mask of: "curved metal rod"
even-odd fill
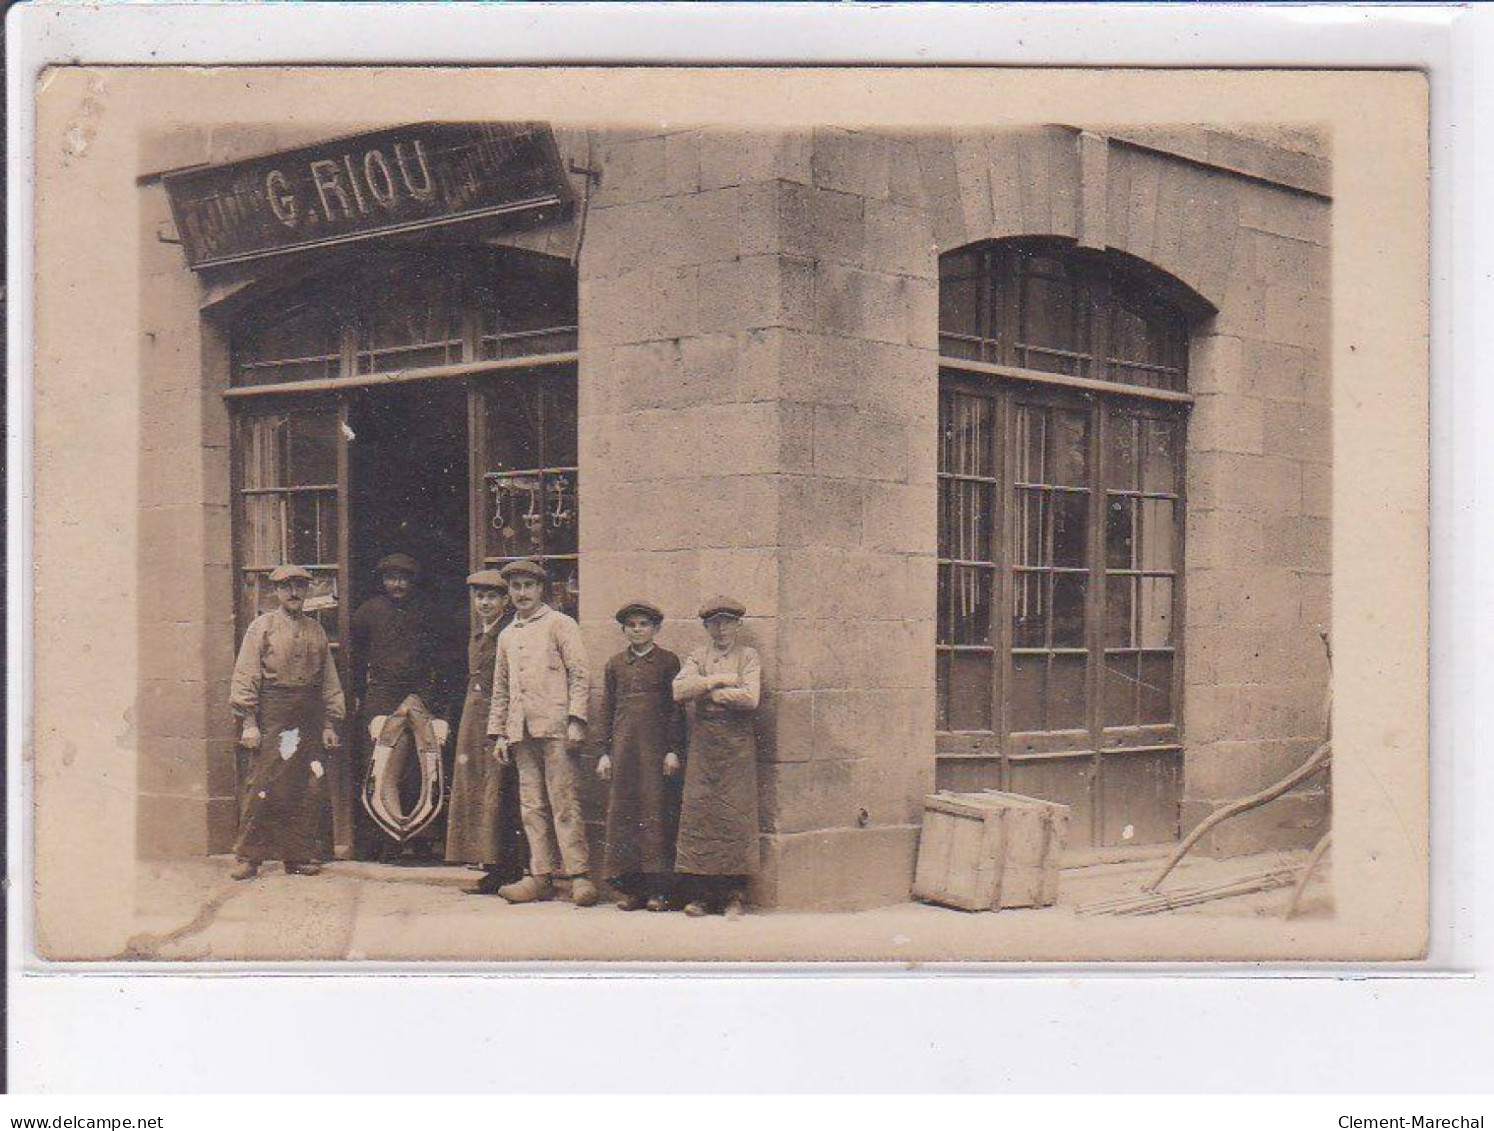
[[[1331,843],[1332,833],[1331,829],[1319,841],[1312,851],[1298,879],[1284,917],[1289,920],[1294,916],[1310,879]]]
[[[1155,891],[1191,848],[1210,830],[1225,820],[1276,799],[1327,767],[1331,761],[1331,742],[1323,742],[1302,765],[1274,784],[1259,792],[1221,807],[1200,822],[1170,855],[1158,873],[1142,887],[1144,891]]]

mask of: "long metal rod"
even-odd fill
[[[941,356],[939,362],[940,368],[983,375],[1016,379],[1039,385],[1057,386],[1107,394],[1175,403],[1191,404],[1195,398],[1190,394],[1172,390],[1156,389],[1088,378],[1054,374],[1026,368]]]
[[[228,389],[222,395],[229,400],[257,397],[295,395],[332,392],[425,380],[480,376],[484,374],[573,364],[578,361],[579,353],[573,350],[554,353],[426,367],[421,367],[348,377],[318,379],[252,386],[241,386]]]

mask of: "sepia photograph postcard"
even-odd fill
[[[274,963],[457,965],[497,971],[555,963],[1415,962],[1428,948],[1428,84],[1416,71],[59,66],[36,86],[33,415],[31,721],[23,790],[32,873],[27,936],[34,968],[111,963],[204,973]]]

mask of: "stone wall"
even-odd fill
[[[171,857],[226,851],[232,844],[236,821],[233,719],[226,706],[234,651],[233,594],[229,494],[229,425],[221,395],[227,368],[220,341],[198,317],[199,288],[174,242],[168,202],[159,183],[141,188],[142,297],[140,354],[141,424],[139,524],[140,662],[137,849],[142,858]]]
[[[780,906],[864,906],[906,898],[921,798],[932,784],[932,705],[936,265],[926,215],[914,206],[906,163],[896,170],[888,141],[841,131],[761,135],[695,131],[606,136],[599,145],[603,179],[591,210],[581,262],[581,457],[583,467],[608,468],[606,482],[585,490],[582,533],[588,639],[600,658],[619,646],[610,612],[635,591],[661,603],[671,616],[662,640],[682,652],[704,640],[694,613],[703,597],[725,590],[749,605],[749,638],[762,650],[767,693],[759,718],[764,869],[756,897]]]

